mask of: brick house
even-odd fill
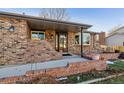
[[[98,33],[88,31],[87,29],[91,27],[91,25],[85,24],[76,23],[72,22],[60,21],[49,19],[44,19],[37,17],[25,15],[10,13],[4,12],[0,12],[0,63],[3,64],[25,63],[38,62],[50,60],[61,59],[63,53],[77,54],[81,54],[82,55],[84,50],[91,51],[97,46],[104,45],[105,43],[105,34],[104,32]]]

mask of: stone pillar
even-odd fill
[[[68,52],[73,53],[74,53],[74,51],[75,45],[74,47],[75,43],[75,33],[73,32],[68,32]]]
[[[94,33],[90,33],[91,37],[90,41],[91,40],[90,45],[90,49],[91,51],[94,47],[94,42],[95,38],[94,40],[95,36]]]

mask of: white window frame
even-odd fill
[[[90,36],[89,40],[89,44],[84,44],[84,41],[83,44],[85,46],[89,46],[91,43],[91,34],[89,33],[83,33],[83,41],[84,39],[84,34],[89,34]]]
[[[40,33],[44,33],[44,39],[43,40],[45,40],[45,31],[31,31],[31,40],[34,40],[35,40],[35,39],[33,39],[32,34],[34,32],[39,34]],[[42,39],[36,39],[37,40],[41,40]]]

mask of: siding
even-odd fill
[[[123,35],[119,34],[118,34],[111,36],[107,38],[106,39],[106,44],[110,46],[123,46],[124,39],[124,35],[122,34]]]

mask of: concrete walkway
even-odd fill
[[[82,58],[78,56],[72,56],[70,57],[64,57],[64,59],[58,60],[50,61],[39,63],[26,64],[22,65],[15,65],[7,67],[7,66],[0,68],[0,78],[2,78],[12,76],[16,76],[23,75],[28,71],[32,70],[45,69],[53,68],[60,67],[65,67],[68,63],[83,62],[87,61],[87,59]]]

